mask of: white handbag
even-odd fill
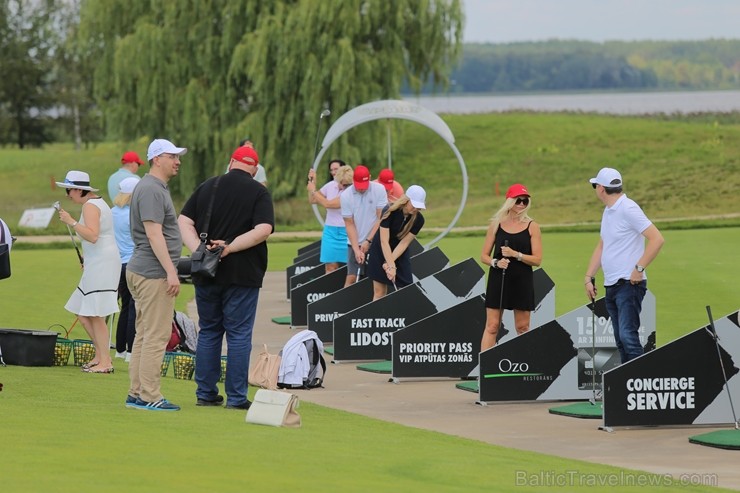
[[[298,397],[295,395],[287,392],[263,389],[259,389],[256,393],[253,401],[246,415],[246,422],[249,423],[280,427],[280,426],[296,428],[301,427],[301,419],[296,410],[299,404]]]

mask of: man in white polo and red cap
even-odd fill
[[[140,166],[144,164],[136,152],[132,151],[127,151],[122,155],[121,162],[121,167],[108,178],[108,188],[109,200],[112,201],[119,192],[119,188],[120,182],[127,178],[135,178],[139,179],[138,172]]]
[[[348,241],[347,275],[344,286],[349,286],[355,282],[365,261],[366,256],[378,227],[383,208],[388,204],[386,191],[384,187],[376,182],[371,182],[371,177],[368,168],[363,165],[359,165],[354,168],[353,185],[345,189],[340,196],[340,210],[346,226]]]
[[[603,271],[606,308],[611,320],[616,345],[619,351],[622,364],[644,354],[639,335],[641,305],[647,289],[647,267],[657,256],[664,242],[663,236],[638,205],[624,194],[621,174],[614,168],[602,168],[590,182],[598,199],[605,205],[602,218],[599,241],[593,253],[587,268],[584,283],[587,296],[592,300],[596,298],[595,276],[600,267]]]
[[[178,411],[180,407],[167,401],[162,395],[160,388],[161,368],[167,343],[170,339],[176,298],[180,290],[177,266],[181,255],[182,241],[176,213],[167,184],[179,173],[180,157],[187,152],[187,148],[176,147],[171,141],[156,138],[149,146],[147,156],[151,168],[133,190],[130,206],[131,233],[134,244],[134,251],[127,265],[126,281],[137,308],[136,333],[129,367],[130,387],[126,402],[127,407],[157,411]]]

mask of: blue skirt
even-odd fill
[[[335,226],[325,226],[323,230],[321,243],[320,260],[323,263],[347,263],[347,235],[345,227]]]

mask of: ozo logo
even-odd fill
[[[499,361],[498,368],[500,372],[505,373],[525,373],[529,371],[529,367],[528,363],[524,362],[520,363],[518,362],[513,362],[508,359],[503,359]]]

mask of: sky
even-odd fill
[[[480,42],[503,43],[519,41],[539,41],[551,39],[574,39],[600,42],[612,40],[697,40],[715,38],[740,38],[740,0],[464,0],[466,20],[464,43]]]

